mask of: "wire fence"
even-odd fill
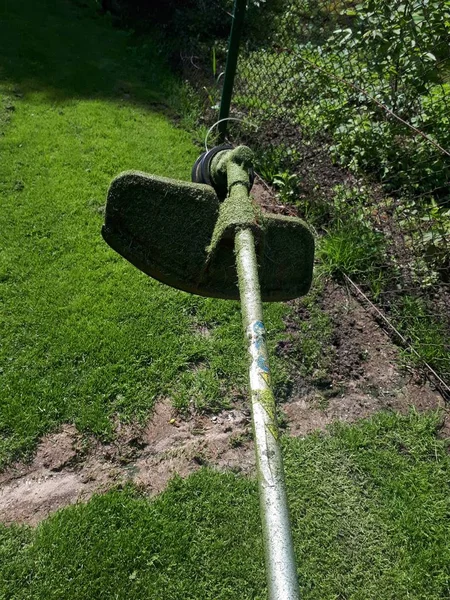
[[[411,351],[413,359],[427,364],[437,375],[444,392],[450,390],[450,3],[430,0],[366,0],[362,1],[288,0],[265,21],[265,34],[255,34],[255,28],[246,28],[241,46],[230,115],[244,122],[229,128],[230,139],[247,143],[257,150],[257,172],[276,189],[280,203],[292,205],[316,230],[320,239],[318,256],[324,271],[338,278],[348,278],[379,309]],[[216,118],[225,53],[224,43],[217,42],[207,56],[195,53],[183,61],[189,78],[203,94],[208,108],[206,120],[209,126]]]

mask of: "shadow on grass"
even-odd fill
[[[108,15],[101,15],[96,0],[20,0],[3,0],[0,4],[0,54],[2,58],[0,69],[0,78],[20,94],[42,92],[52,101],[64,101],[69,98],[108,98],[125,101],[133,101],[159,109],[168,109],[167,101],[175,86],[175,80],[170,74],[165,63],[161,44],[147,39],[145,43],[137,43],[133,33],[114,28]]]

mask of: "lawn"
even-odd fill
[[[113,435],[113,417],[145,420],[158,398],[170,396],[176,409],[218,410],[230,404],[245,384],[245,360],[238,303],[199,298],[169,288],[147,278],[107,247],[100,235],[106,193],[111,179],[122,170],[135,169],[186,180],[200,149],[194,145],[191,134],[174,126],[172,117],[189,106],[183,90],[165,65],[158,42],[137,40],[132,34],[113,27],[109,20],[82,3],[6,0],[0,4],[0,51],[4,59],[0,77],[0,91],[2,95],[0,186],[1,199],[0,284],[1,318],[0,465],[31,452],[40,436],[64,422],[73,422],[82,432],[92,432],[106,439]],[[266,311],[272,343],[276,342],[286,308],[277,304]]]

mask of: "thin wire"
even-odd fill
[[[246,123],[253,126],[256,130],[260,127],[254,123],[246,121],[243,119],[231,117],[227,117],[229,118],[224,118],[219,120],[216,122],[211,126],[206,134],[205,139],[205,151],[208,152],[208,150],[207,141],[210,134],[214,128],[215,127],[222,122],[227,121],[236,121],[244,123]]]
[[[440,383],[444,387],[446,391],[450,393],[450,388],[431,366],[427,363],[400,332],[391,322],[371,301],[364,292],[360,289],[358,285],[351,280],[345,273],[344,277],[364,299],[384,322],[387,324],[390,329],[394,331],[399,338],[411,352],[415,354],[419,358],[421,362],[433,375]]]

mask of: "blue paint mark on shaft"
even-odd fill
[[[269,373],[269,368],[266,360],[265,357],[260,355],[257,359],[257,365],[263,372],[268,373]]]

